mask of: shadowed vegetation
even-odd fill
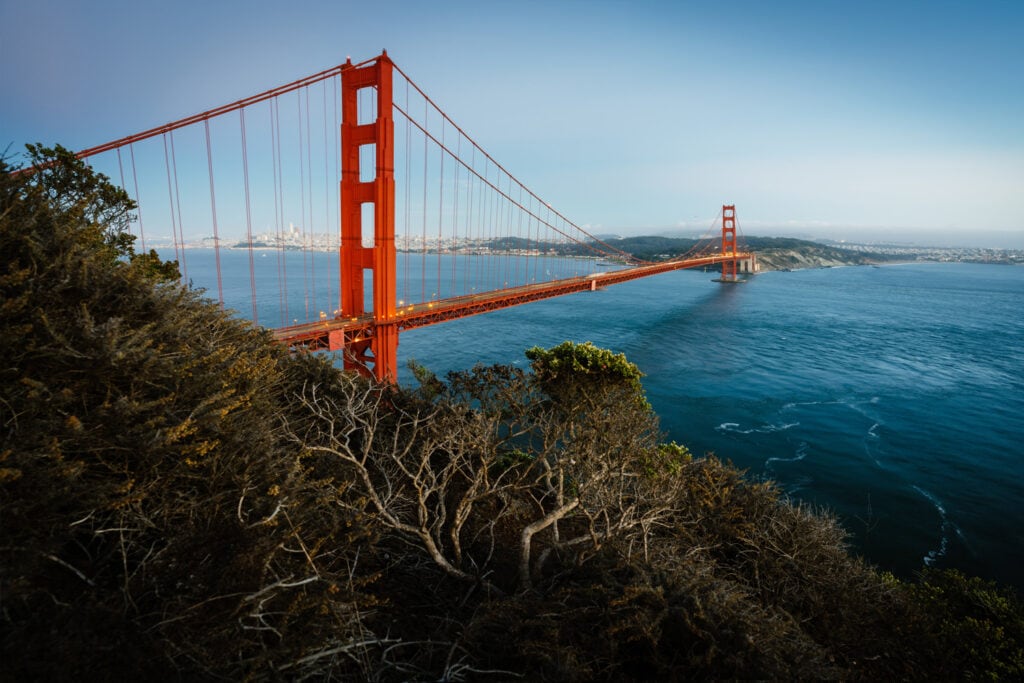
[[[844,531],[829,515],[789,503],[771,483],[751,482],[727,462],[663,442],[636,367],[622,356],[584,343],[530,349],[530,372],[508,366],[477,367],[440,378],[417,366],[418,388],[377,386],[333,368],[329,358],[287,354],[268,335],[176,283],[176,266],[135,252],[126,230],[133,208],[127,196],[65,151],[32,147],[29,157],[42,171],[17,174],[0,161],[0,542],[0,623],[4,680],[84,679],[233,680],[655,680],[741,678],[943,679],[1020,677],[1024,672],[1024,612],[1012,591],[953,572],[927,572],[910,584],[879,572],[846,552]]]

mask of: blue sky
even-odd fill
[[[295,2],[83,2],[68,0],[0,1],[0,147],[38,140],[81,149],[235,100],[342,62],[370,58],[384,49],[459,124],[514,175],[574,221],[600,233],[649,234],[705,228],[723,203],[735,203],[745,233],[1024,247],[1024,3],[1019,0],[959,2],[641,2]]]

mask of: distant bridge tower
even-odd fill
[[[722,269],[721,282],[737,282],[737,247],[736,232],[735,205],[722,205],[722,255],[733,257],[722,261]]]
[[[385,52],[371,64],[355,68],[349,60],[341,72],[342,121],[341,126],[341,152],[342,176],[340,187],[341,243],[340,266],[341,318],[356,318],[372,312],[373,323],[360,331],[331,331],[329,339],[329,350],[344,349],[344,368],[385,380],[395,381],[397,372],[398,325],[394,320],[397,299],[395,229],[394,132],[392,90],[393,64]],[[374,88],[376,96],[376,120],[362,125],[358,120],[358,92],[366,88]],[[360,148],[372,144],[375,149],[375,173],[372,180],[361,181]],[[363,246],[363,204],[373,204],[373,246]],[[372,272],[372,310],[365,311],[364,286],[364,271]]]

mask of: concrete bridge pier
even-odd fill
[[[760,270],[756,260],[756,255],[751,254],[750,258],[739,260],[737,262],[737,273],[750,274],[756,273]]]

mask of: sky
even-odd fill
[[[369,59],[384,50],[448,114],[510,172],[570,219],[598,234],[683,234],[705,229],[724,203],[734,204],[744,234],[932,244],[1024,248],[1024,3],[1019,0],[929,1],[624,1],[352,2],[341,0],[304,2],[222,1],[0,0],[0,148],[11,154],[34,140],[79,150],[215,107],[345,62]]]

